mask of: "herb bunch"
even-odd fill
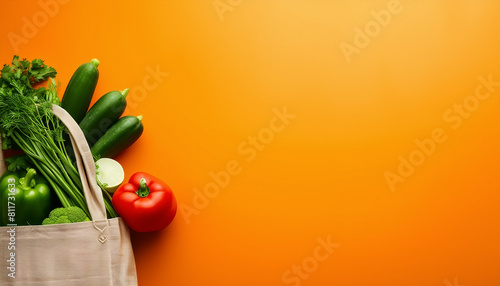
[[[42,60],[36,59],[30,62],[24,58],[21,62],[18,56],[13,57],[12,65],[3,65],[0,76],[0,131],[2,135],[2,148],[7,149],[17,145],[26,154],[30,161],[48,181],[64,207],[77,206],[84,210],[86,214],[90,217],[87,205],[83,195],[80,177],[67,151],[64,138],[68,138],[66,128],[52,112],[52,104],[60,105],[60,101],[57,95],[56,86],[54,79],[57,73],[54,68],[46,66]],[[110,217],[118,216],[111,206],[109,197],[105,197],[105,205]],[[34,87],[38,83],[50,79],[48,87]]]

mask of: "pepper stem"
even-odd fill
[[[146,180],[145,178],[141,178],[140,181],[140,187],[136,192],[137,195],[142,198],[146,197],[150,194],[150,190],[147,185]]]
[[[32,168],[28,168],[27,171],[26,176],[20,180],[21,186],[22,188],[26,190],[31,188],[31,182],[36,174],[36,170]]]

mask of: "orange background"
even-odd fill
[[[236,161],[242,169],[194,215],[178,214],[166,231],[132,235],[140,285],[196,286],[201,285],[343,285],[417,286],[426,285],[500,286],[500,227],[499,130],[500,87],[475,107],[456,129],[442,115],[474,94],[480,76],[500,82],[500,1],[400,1],[400,10],[384,27],[373,25],[373,14],[392,5],[390,0],[378,1],[249,1],[245,0],[125,1],[14,1],[0,0],[0,63],[10,63],[14,53],[29,59],[40,58],[57,69],[60,96],[76,67],[94,57],[100,59],[100,78],[94,99],[111,90],[131,89],[127,114],[144,115],[145,132],[138,142],[117,158],[129,176],[136,171],[147,171],[161,178],[172,187],[180,205],[194,208],[195,188],[201,190],[215,180],[209,175],[226,169],[227,162]],[[397,175],[401,156],[407,159],[418,148],[414,140],[430,139],[435,128],[441,128],[447,137],[404,182],[397,182],[393,192],[385,178],[387,170]],[[296,116],[262,148],[253,159],[237,148],[252,136],[266,136],[275,110],[284,110]],[[283,275],[294,266],[310,263],[318,244],[318,238],[340,244],[326,260],[305,266],[311,271],[306,279],[284,280]],[[370,42],[347,59],[341,49],[342,43],[355,46],[356,26],[363,30],[372,26]],[[149,76],[151,68],[169,74],[156,81]],[[48,15],[40,3],[56,3]],[[214,3],[230,8],[219,16]],[[14,34],[24,42],[12,42]],[[27,21],[36,27],[27,29]]]

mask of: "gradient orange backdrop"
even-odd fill
[[[206,286],[211,285],[422,286],[441,285],[500,286],[500,128],[500,86],[490,85],[490,98],[473,101],[482,77],[500,83],[500,1],[469,1],[391,0],[377,1],[236,0],[120,1],[0,1],[0,63],[9,63],[15,53],[29,59],[40,58],[57,69],[60,96],[77,66],[98,57],[100,77],[94,99],[111,90],[131,89],[127,114],[144,115],[145,132],[138,142],[117,158],[126,170],[126,177],[137,171],[147,171],[161,178],[171,186],[183,210],[165,231],[132,235],[140,285]],[[397,176],[401,160],[411,160],[420,164],[392,190],[385,177],[388,171]],[[437,127],[446,139],[420,159],[416,140],[427,142]],[[214,175],[226,169],[228,164],[238,164],[225,187],[216,192]],[[465,103],[471,111],[460,115],[461,125],[453,129],[458,120],[454,107]],[[285,109],[291,115],[288,124],[272,118]],[[336,245],[331,253],[317,247],[329,239]],[[260,135],[267,144],[252,146],[249,140]],[[205,200],[194,194],[207,186],[210,197]]]

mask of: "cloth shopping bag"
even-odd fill
[[[102,190],[97,186],[94,161],[89,147],[81,130],[78,125],[64,109],[54,105],[53,112],[65,124],[69,131],[83,187],[84,195],[93,221],[57,225],[15,226],[0,227],[0,286],[19,285],[25,286],[34,285],[66,286],[71,285],[107,286],[118,285],[137,285],[137,277],[134,257],[130,237],[129,229],[121,218],[107,219]],[[0,173],[5,173],[5,164],[0,151]]]

